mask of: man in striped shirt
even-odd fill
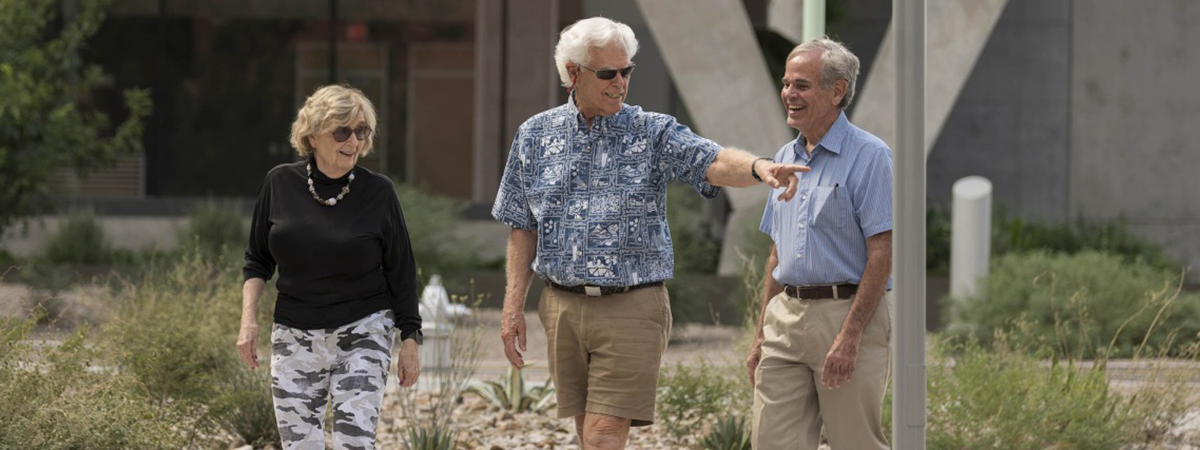
[[[782,147],[775,157],[775,162],[808,165],[812,171],[802,176],[793,202],[778,201],[779,189],[770,193],[760,228],[774,240],[764,275],[764,300],[756,337],[747,360],[750,380],[755,387],[753,441],[756,449],[817,449],[823,427],[832,449],[883,449],[888,447],[882,430],[881,407],[890,367],[891,298],[890,294],[892,205],[892,162],[890,149],[878,138],[849,123],[843,110],[852,100],[859,66],[858,59],[839,42],[819,38],[797,46],[788,56],[781,94],[789,126],[800,131],[800,136]]]

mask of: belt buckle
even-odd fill
[[[584,287],[585,295],[593,297],[597,297],[601,296],[601,286],[586,285]]]

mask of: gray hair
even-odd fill
[[[555,50],[555,63],[563,86],[568,88],[571,84],[571,76],[567,69],[567,63],[581,64],[586,65],[590,63],[589,49],[600,47],[605,47],[614,43],[622,45],[631,61],[638,50],[639,44],[631,28],[624,24],[601,17],[594,17],[580,20],[569,26],[562,31]]]
[[[837,80],[847,80],[847,90],[838,107],[844,110],[852,102],[855,92],[856,79],[859,73],[860,60],[840,42],[827,38],[816,38],[803,43],[795,47],[787,57],[787,62],[799,54],[813,51],[820,52],[821,58],[820,85],[822,89],[830,89]]]

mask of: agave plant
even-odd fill
[[[458,439],[458,432],[447,426],[429,425],[431,426],[414,427],[410,428],[404,436],[405,445],[408,450],[455,450]]]
[[[734,415],[718,421],[700,441],[701,446],[707,450],[751,450],[750,434],[747,429],[744,417]]]
[[[555,390],[550,379],[543,384],[526,389],[522,371],[509,366],[506,376],[502,377],[497,381],[490,381],[472,386],[467,390],[483,398],[491,404],[500,408],[514,413],[529,412],[541,413],[554,404],[555,400]]]

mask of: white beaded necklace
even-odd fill
[[[307,163],[306,166],[308,190],[316,201],[321,204],[327,206],[335,206],[350,190],[350,186],[355,178],[352,168],[346,185],[342,187],[341,192],[337,195],[328,199],[322,199],[315,190],[312,176],[311,163]]]

